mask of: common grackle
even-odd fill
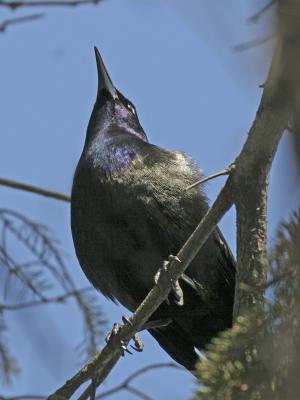
[[[193,160],[181,152],[171,152],[150,143],[139,121],[134,105],[115,88],[109,76],[99,52],[95,47],[98,75],[98,90],[97,97],[88,126],[84,148],[77,166],[73,183],[71,205],[71,226],[76,253],[83,271],[94,286],[107,297],[122,304],[131,311],[135,310],[154,284],[154,278],[158,269],[170,254],[176,254],[207,211],[208,205],[205,195],[197,187],[187,192],[185,188],[199,179],[201,175]],[[195,348],[202,349],[221,331],[231,326],[235,283],[235,262],[222,234],[217,227],[179,281],[183,294],[183,300],[174,289],[167,299],[152,316],[151,321],[169,321],[165,326],[156,326],[148,331],[172,358],[190,370],[194,369],[198,357]]]

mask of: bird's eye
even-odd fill
[[[127,106],[127,107],[135,116],[136,112],[135,109],[132,105],[128,103]]]

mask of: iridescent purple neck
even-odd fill
[[[131,134],[148,143],[147,137],[138,119],[137,115],[133,114],[129,109],[125,107],[123,103],[115,101],[107,101],[100,103],[97,99],[88,125],[86,141],[87,143],[95,136],[107,134],[108,132],[114,136],[114,132],[119,133]]]

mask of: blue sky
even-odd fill
[[[1,116],[0,176],[67,193],[70,192],[73,173],[83,145],[86,128],[96,93],[97,77],[93,49],[94,44],[100,49],[115,86],[135,104],[142,124],[151,142],[171,150],[182,150],[193,157],[207,175],[225,168],[234,160],[241,148],[255,114],[261,93],[259,86],[266,77],[270,45],[239,53],[233,52],[233,46],[264,34],[268,26],[266,21],[255,26],[247,24],[246,20],[260,4],[242,5],[238,0],[232,0],[221,6],[218,1],[178,0],[105,0],[97,7],[89,6],[73,9],[59,9],[47,11],[46,17],[38,21],[10,27],[0,38],[1,56],[0,92]],[[59,310],[47,307],[8,314],[9,340],[12,349],[19,355],[23,372],[17,384],[0,390],[11,395],[26,393],[48,394],[70,377],[80,366],[74,348],[80,338],[82,327],[76,308],[61,306]],[[16,209],[32,219],[48,225],[60,241],[69,268],[79,285],[86,286],[87,282],[76,260],[71,237],[68,205],[29,194],[0,187],[1,207]],[[292,173],[293,157],[290,135],[285,134],[275,161],[271,178],[269,220],[270,232],[269,237],[272,242],[278,221],[287,216],[299,199],[299,193],[296,189],[297,177]],[[190,397],[195,387],[194,380],[188,373],[164,370],[147,374],[137,381],[137,385],[155,399],[181,399]],[[153,362],[170,361],[148,334],[144,334],[145,349],[143,353],[123,358],[116,367],[105,385],[105,390],[119,382],[135,369]],[[231,247],[235,252],[235,222],[233,210],[222,220],[221,227]],[[109,321],[108,328],[126,312],[100,296],[100,301]],[[205,186],[210,200],[214,199],[224,180],[221,178]],[[124,391],[111,399],[129,400],[134,397]],[[28,10],[12,14],[3,10],[1,18],[32,13]]]

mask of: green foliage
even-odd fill
[[[254,308],[246,315],[239,318],[233,328],[224,332],[211,343],[205,352],[206,359],[200,361],[198,367],[198,373],[201,385],[194,399],[211,400],[277,400],[294,400],[299,398],[300,388],[299,376],[300,372],[300,211],[294,213],[288,223],[282,223],[278,229],[276,242],[269,259],[270,263],[269,280],[266,305]]]

